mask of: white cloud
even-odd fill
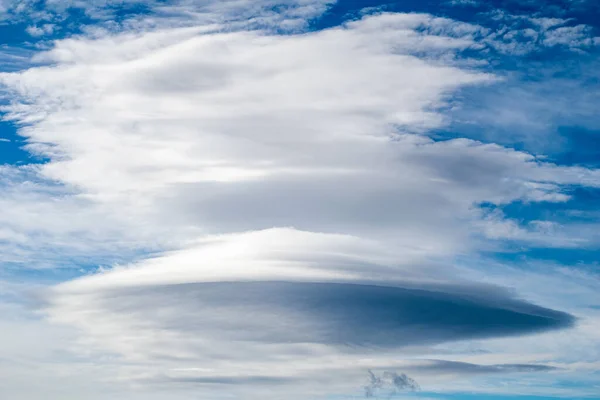
[[[437,290],[468,294],[470,299],[493,299],[494,304],[501,304],[507,293],[492,287],[468,287],[464,278],[474,278],[473,271],[463,270],[447,265],[419,263],[419,255],[408,257],[405,249],[381,249],[378,244],[341,235],[326,235],[280,229],[214,238],[190,249],[57,286],[53,290],[47,310],[53,321],[77,327],[82,333],[78,346],[85,350],[114,353],[122,357],[119,372],[124,380],[142,380],[143,385],[180,388],[187,386],[197,394],[209,396],[214,389],[209,382],[230,382],[230,390],[244,398],[261,398],[269,389],[273,394],[283,390],[292,398],[341,392],[350,393],[360,391],[360,377],[369,368],[409,371],[428,390],[473,390],[463,375],[490,373],[484,369],[427,367],[432,358],[490,364],[552,364],[564,369],[566,361],[560,359],[570,348],[548,347],[552,340],[584,339],[588,342],[598,335],[589,329],[590,321],[567,333],[547,334],[542,341],[516,338],[475,343],[488,351],[479,355],[466,352],[450,354],[443,350],[461,346],[454,343],[436,346],[426,340],[438,328],[431,326],[418,332],[424,343],[389,348],[381,341],[377,347],[305,341],[328,328],[301,302],[311,299],[325,308],[333,304],[312,296],[337,289],[332,286],[298,296],[293,285],[282,295],[270,285],[257,286],[258,291],[246,296],[248,288],[231,282],[254,281],[381,283],[421,288],[441,283]],[[549,274],[545,277],[537,272],[510,275],[520,289],[545,282],[546,296],[569,296],[574,289],[582,301],[593,298],[591,282],[572,280],[569,287],[560,284],[564,277]],[[506,283],[507,268],[496,266],[485,280]],[[528,388],[528,393],[549,393],[542,383]],[[352,296],[344,296],[343,303],[351,307],[361,307]],[[585,369],[570,364],[568,374],[587,373]],[[343,315],[331,314],[331,322],[346,321]],[[257,303],[256,293],[262,293],[268,304]],[[364,322],[360,320],[345,328],[354,329]],[[493,388],[513,394],[513,388]],[[222,286],[212,286],[206,282],[220,282]],[[380,302],[375,313],[386,307]],[[554,297],[552,303],[565,305]],[[420,307],[416,298],[411,307]],[[402,326],[410,331],[411,325]]]
[[[583,46],[591,46],[595,44],[594,39],[591,33],[591,27],[584,25],[578,25],[574,26],[567,26],[559,27],[555,29],[547,31],[545,35],[544,42],[547,46],[563,45],[569,47],[575,48]]]
[[[534,17],[527,15],[513,15],[501,10],[495,10],[487,14],[493,19],[502,23],[498,29],[491,31],[484,40],[489,46],[504,54],[519,56],[542,51],[549,48],[557,47],[565,47],[574,51],[588,51],[598,44],[598,38],[594,37],[594,29],[588,25],[570,25],[573,21],[569,19]]]
[[[454,290],[466,282],[451,260],[475,252],[490,239],[536,241],[546,226],[542,221],[529,232],[499,217],[486,219],[476,207],[481,202],[507,204],[517,200],[562,202],[569,199],[562,192],[564,185],[600,186],[600,171],[585,168],[556,166],[523,152],[464,139],[435,142],[426,133],[447,123],[442,110],[453,105],[452,93],[465,86],[495,83],[494,76],[443,62],[465,49],[478,47],[480,28],[424,15],[380,14],[325,31],[283,36],[262,31],[226,30],[216,24],[182,28],[165,27],[115,34],[102,31],[57,42],[53,49],[36,57],[49,65],[11,74],[0,74],[0,80],[13,97],[8,117],[23,124],[30,150],[52,159],[37,167],[3,168],[3,210],[3,253],[11,263],[54,264],[64,257],[106,259],[108,252],[129,260],[148,248],[170,252],[57,286],[50,291],[46,311],[52,320],[81,329],[78,350],[93,350],[117,356],[120,376],[135,383],[182,388],[201,382],[257,378],[257,389],[245,397],[261,397],[266,376],[290,383],[298,396],[350,389],[352,380],[370,367],[391,367],[401,354],[312,343],[251,343],[273,315],[257,313],[244,319],[244,305],[197,311],[198,303],[184,300],[173,286],[237,281],[400,282],[405,285],[441,283]],[[324,2],[306,2],[285,12],[302,20],[322,10]],[[207,3],[210,13],[228,16],[240,3]],[[466,286],[474,297],[510,297],[502,291]],[[200,314],[212,323],[199,326],[181,324],[183,319]],[[230,333],[251,335],[238,341],[224,341]],[[307,317],[304,328],[320,327]],[[282,20],[267,13],[269,24]],[[48,257],[47,249],[55,249],[57,256]],[[326,391],[314,383],[327,383]],[[194,300],[196,291],[185,292]]]
[[[548,18],[541,17],[537,18],[530,18],[529,20],[535,24],[539,26],[545,31],[558,26],[567,24],[571,20],[568,20],[560,18]]]
[[[302,36],[277,37],[245,32],[213,33],[191,28],[167,30],[146,34],[127,34],[93,40],[71,39],[59,42],[56,48],[40,57],[60,63],[61,67],[31,69],[20,74],[4,74],[1,79],[29,102],[12,106],[12,118],[33,124],[22,131],[29,136],[30,149],[55,159],[39,168],[42,175],[80,193],[76,201],[96,203],[115,219],[135,220],[147,227],[168,225],[171,231],[225,232],[286,226],[336,233],[340,225],[353,234],[399,235],[403,237],[435,234],[439,248],[453,248],[463,241],[458,236],[471,234],[458,221],[472,217],[471,205],[484,201],[506,203],[519,199],[538,201],[564,201],[560,184],[598,185],[598,172],[579,168],[564,168],[538,162],[527,154],[465,140],[436,143],[408,132],[421,132],[445,123],[436,108],[447,106],[449,91],[461,84],[487,83],[493,76],[432,64],[408,54],[432,50],[450,52],[472,45],[464,40],[437,40],[437,36],[415,33],[414,28],[427,24],[434,32],[442,21],[419,15],[389,15],[383,14],[341,28]],[[473,177],[469,165],[486,165]],[[443,227],[455,233],[456,239],[449,239]]]
[[[455,6],[470,7],[474,7],[479,5],[480,3],[476,0],[448,0],[448,4]]]
[[[46,35],[52,34],[54,32],[55,26],[54,24],[44,24],[40,26],[29,26],[26,30],[28,34],[34,37],[40,37]]]

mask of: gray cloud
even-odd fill
[[[407,391],[416,391],[420,390],[420,386],[415,380],[403,373],[401,373],[386,371],[379,376],[370,370],[368,371],[369,377],[369,383],[365,387],[365,397],[369,398],[384,393],[390,396],[398,392]]]
[[[415,288],[388,287],[352,284],[283,282],[223,282],[219,283],[196,283],[107,291],[100,300],[100,305],[108,315],[114,314],[116,319],[129,315],[142,321],[151,319],[156,329],[165,329],[184,334],[238,342],[285,343],[319,343],[338,346],[399,347],[440,343],[466,339],[522,335],[569,327],[574,324],[574,318],[568,314],[536,306],[527,302],[496,294],[487,296],[475,288],[471,291],[464,287],[430,288],[426,286]]]
[[[538,364],[499,364],[485,365],[463,362],[440,360],[428,360],[427,364],[411,366],[411,370],[415,371],[445,374],[474,374],[513,373],[546,372],[556,370],[556,367]]]
[[[150,384],[163,383],[176,383],[188,385],[198,385],[202,386],[211,385],[215,385],[219,386],[223,385],[227,386],[232,385],[273,385],[288,384],[299,379],[268,376],[258,376],[246,375],[244,376],[221,376],[199,377],[166,377],[168,376],[159,377],[155,376],[147,382]]]

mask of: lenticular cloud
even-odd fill
[[[55,286],[46,294],[44,310],[49,320],[77,328],[78,348],[119,359],[118,376],[141,385],[188,387],[219,385],[254,387],[246,398],[260,398],[271,385],[293,388],[298,395],[354,390],[351,383],[368,368],[407,368],[428,376],[416,363],[399,361],[401,355],[441,343],[538,333],[573,326],[575,319],[568,314],[534,305],[499,288],[470,282],[466,273],[452,264],[456,256],[476,251],[477,246],[499,238],[537,239],[536,233],[506,224],[500,216],[484,215],[478,203],[506,204],[517,200],[558,202],[567,200],[561,185],[599,186],[600,174],[594,169],[555,166],[518,151],[464,139],[436,142],[427,133],[446,124],[443,110],[456,105],[451,95],[465,86],[492,84],[496,78],[457,58],[460,51],[480,48],[472,35],[478,28],[418,14],[379,14],[324,31],[283,35],[236,25],[161,26],[150,29],[61,40],[37,59],[47,65],[0,76],[0,81],[17,99],[7,108],[10,118],[22,124],[30,150],[50,159],[34,172],[41,186],[52,182],[60,187],[60,201],[47,203],[51,213],[69,200],[70,217],[88,216],[75,233],[59,223],[50,226],[46,246],[59,245],[64,253],[77,257],[81,245],[91,249],[110,235],[117,249],[127,248],[128,260],[115,267]],[[95,232],[70,243],[78,231]]]

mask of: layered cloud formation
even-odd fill
[[[34,324],[54,332],[61,353],[33,361],[37,366],[60,363],[60,380],[82,373],[89,388],[111,388],[118,399],[207,397],[266,398],[375,394],[388,386],[394,396],[419,386],[404,371],[430,392],[497,392],[503,384],[479,377],[524,375],[531,383],[501,389],[509,393],[593,396],[592,372],[597,366],[599,316],[590,303],[599,277],[588,270],[549,265],[542,274],[537,265],[506,265],[488,254],[522,248],[595,249],[599,242],[594,219],[561,221],[548,217],[521,219],[508,215],[511,204],[565,208],[575,214],[578,190],[596,191],[600,186],[600,172],[594,165],[562,163],[482,134],[439,138],[439,133],[456,125],[453,117],[474,115],[462,96],[470,91],[492,91],[511,83],[499,60],[557,47],[575,54],[593,51],[598,41],[592,27],[557,19],[489,13],[513,32],[429,14],[364,10],[340,25],[311,30],[311,21],[326,13],[332,2],[305,1],[147,3],[143,12],[127,14],[109,1],[85,6],[85,14],[97,24],[40,46],[26,68],[0,74],[6,119],[16,125],[38,162],[2,166],[2,204],[0,240],[5,270],[13,277],[29,271],[66,273],[49,285],[14,289],[18,298],[29,292],[39,316]],[[57,34],[70,5],[47,3],[44,13],[26,2],[6,5],[7,15],[24,19],[31,38]],[[3,389],[11,395],[34,400],[44,392],[22,386],[29,373],[25,368],[5,372],[17,383]],[[104,398],[85,389],[48,384],[51,398]],[[555,387],[553,375],[584,382],[575,387]],[[587,356],[563,347],[575,339],[588,349]],[[474,117],[472,123],[483,128],[490,122]],[[6,357],[23,360],[25,349]],[[9,335],[24,329],[8,323]],[[10,298],[10,309],[24,305]]]

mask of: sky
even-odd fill
[[[352,399],[495,400],[600,399],[600,115],[600,3],[594,0],[219,0],[0,0],[0,398],[26,400],[176,400],[229,399],[348,400]]]

